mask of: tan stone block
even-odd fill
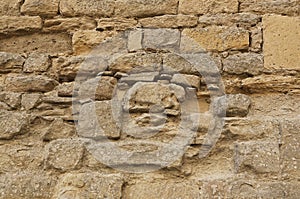
[[[205,28],[187,29],[183,30],[182,34],[186,37],[190,37],[191,38],[196,42],[203,48],[209,51],[223,51],[231,49],[247,49],[249,45],[249,32],[244,29],[240,28],[233,27],[217,26],[211,26]]]
[[[196,16],[184,15],[164,15],[162,16],[158,16],[150,18],[144,18],[139,20],[139,24],[140,23],[142,27],[161,28],[168,28],[187,27],[192,27],[196,25],[197,25],[198,18]]]
[[[263,32],[264,44],[263,48],[264,52],[264,66],[267,68],[273,68],[280,69],[278,68],[293,69],[300,69],[300,61],[299,57],[300,53],[300,17],[292,17],[272,15],[268,15],[263,17],[263,27],[264,31]]]
[[[62,31],[74,32],[78,30],[86,30],[93,29],[96,27],[96,23],[93,19],[87,18],[58,18],[54,19],[51,19],[45,20],[43,27],[43,31],[48,32],[64,32]]]
[[[20,11],[19,11],[21,3],[21,0],[2,0],[0,4],[0,15],[5,15],[9,16],[20,15]]]
[[[50,66],[51,65],[51,61],[48,55],[44,54],[33,53],[29,55],[29,56],[25,62],[24,66],[23,67],[23,71],[26,72],[43,72],[47,71],[47,70]]]
[[[42,28],[42,19],[39,17],[19,16],[20,17],[12,16],[2,16],[0,19],[0,33],[4,33],[19,32],[23,31],[25,32],[38,30]]]
[[[177,6],[178,0],[153,0],[149,1],[139,0],[117,0],[116,3],[115,11],[115,15],[125,17],[142,17],[159,15],[166,14],[176,14],[177,10]]]
[[[179,13],[188,14],[196,14],[215,13],[219,13],[223,12],[228,13],[233,13],[238,12],[238,0],[189,0],[180,0],[179,3]]]
[[[96,16],[111,16],[114,10],[114,0],[92,0],[94,1],[86,0],[61,0],[60,3],[60,11],[63,16],[80,16],[82,15],[95,17]]]
[[[58,15],[58,12],[59,0],[25,0],[25,1],[21,8],[21,12],[22,14],[31,15],[39,15],[49,17],[53,16]]]
[[[137,20],[133,19],[121,18],[102,18],[97,20],[97,30],[101,30],[99,31],[106,30],[125,30],[129,28],[135,28],[137,24]]]
[[[92,30],[89,30],[85,31],[79,31],[74,33],[72,39],[73,46],[73,50],[76,55],[83,54],[88,54],[95,48],[101,44],[106,38],[111,37],[116,33],[111,31],[107,31],[101,32]]]
[[[13,71],[16,72],[20,72],[22,69],[23,65],[25,61],[25,58],[18,54],[14,54],[10,53],[0,52],[0,71],[3,72],[9,72]]]
[[[71,39],[69,35],[68,34],[60,33],[54,33],[50,34],[31,34],[19,36],[5,37],[0,37],[0,51],[10,52],[15,53],[26,53],[37,52],[51,54],[55,55],[61,53],[70,53],[72,48],[71,47]]]

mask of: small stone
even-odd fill
[[[35,108],[38,104],[39,103],[41,98],[41,94],[30,93],[26,93],[22,95],[22,98],[21,103],[23,108],[24,106],[25,110],[29,110]]]
[[[179,30],[173,29],[144,29],[143,40],[142,47],[148,49],[153,49],[168,50],[175,51],[180,48],[179,47],[180,39],[180,34]]]
[[[4,102],[5,103],[10,107],[14,109],[18,108],[20,106],[21,102],[21,93],[7,92],[0,92],[0,101]]]
[[[194,75],[178,74],[174,74],[172,80],[171,78],[171,82],[177,84],[187,87],[191,87],[198,88],[199,90],[200,86],[200,79],[199,77]]]
[[[254,52],[260,52],[262,49],[263,37],[262,28],[260,24],[255,27],[252,27],[250,30],[251,43],[250,50]]]
[[[20,0],[2,0],[1,4],[0,5],[0,15],[3,16],[16,16],[20,15],[20,8],[21,4]]]
[[[20,16],[17,17],[13,16],[1,16],[0,23],[0,33],[5,33],[3,34],[18,32],[31,32],[39,30],[42,28],[42,20],[40,17]]]
[[[103,31],[106,30],[116,30],[120,31],[121,30],[123,31],[127,29],[131,28],[131,29],[137,26],[137,22],[135,19],[119,18],[102,18],[97,20],[97,30]]]
[[[125,82],[129,84],[132,84],[136,82],[154,82],[156,78],[159,74],[158,72],[149,72],[147,73],[143,73],[131,74],[127,77],[123,77],[119,80],[122,82]]]
[[[12,71],[16,72],[20,72],[22,69],[23,65],[25,61],[25,60],[21,55],[17,54],[2,52],[0,52],[0,71],[5,73],[8,72],[12,72]]]
[[[51,63],[49,56],[44,54],[33,53],[29,55],[29,56],[25,62],[23,69],[24,72],[29,72],[27,73],[36,72],[45,72],[50,67]]]
[[[65,82],[61,84],[57,87],[58,95],[60,97],[71,97],[73,96],[74,86],[74,82]]]
[[[192,27],[197,25],[198,18],[196,16],[186,15],[162,15],[164,16],[159,16],[148,18],[144,18],[139,20],[139,24],[140,23],[142,27],[159,28],[169,28],[188,27]]]
[[[74,126],[64,123],[63,119],[59,118],[58,118],[54,120],[47,129],[43,136],[43,141],[49,141],[59,139],[68,138],[74,135],[75,134],[75,130]]]
[[[15,76],[11,75],[6,78],[5,82],[6,86],[6,90],[10,91],[21,92],[47,92],[53,90],[58,84],[56,81],[45,76],[40,75],[34,76],[27,76],[21,75]]]
[[[6,139],[4,140],[11,139],[15,136],[25,133],[26,128],[28,124],[28,122],[26,114],[22,113],[17,113],[5,111],[1,111],[0,114],[0,127],[1,125],[0,132],[0,139]]]
[[[142,45],[143,31],[142,29],[137,29],[129,32],[128,41],[128,50],[131,51],[138,51],[136,50],[142,49]]]
[[[47,169],[53,168],[63,172],[79,168],[81,167],[81,163],[84,151],[84,149],[82,141],[78,140],[66,139],[59,139],[49,143],[46,147],[46,155],[45,164]]]
[[[58,14],[59,0],[53,0],[49,2],[50,1],[44,0],[25,0],[25,1],[21,8],[21,13],[27,15],[39,15],[47,17],[51,17],[56,15]]]
[[[174,73],[193,74],[197,74],[197,69],[195,69],[191,63],[190,63],[184,58],[176,54],[168,54],[164,57],[163,62],[163,72],[168,73]]]

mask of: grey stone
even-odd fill
[[[156,78],[159,74],[158,72],[150,72],[146,73],[143,73],[131,74],[127,77],[122,77],[120,80],[120,82],[125,82],[131,84],[137,82],[154,82]]]
[[[179,30],[173,29],[144,29],[143,42],[142,44],[143,48],[166,50],[175,51],[179,49],[180,38],[180,34]]]
[[[175,74],[171,80],[172,83],[180,85],[187,87],[193,87],[199,89],[200,87],[200,77],[193,75],[179,74]]]

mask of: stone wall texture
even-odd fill
[[[0,7],[0,199],[55,199],[122,198],[126,199],[225,198],[272,198],[299,199],[300,193],[300,0],[1,0]],[[161,147],[166,147],[161,152],[154,152]]]

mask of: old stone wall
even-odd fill
[[[39,198],[43,199],[52,198],[199,198],[299,198],[300,172],[300,0],[2,0],[0,4],[0,198]]]

